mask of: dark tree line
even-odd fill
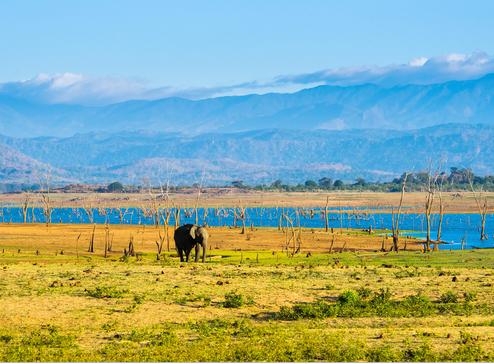
[[[305,191],[328,190],[364,190],[380,192],[400,192],[405,178],[407,178],[407,190],[412,191],[422,191],[427,184],[430,177],[428,172],[416,172],[414,173],[404,173],[399,177],[387,182],[369,182],[360,177],[351,182],[345,182],[339,179],[334,180],[330,177],[323,177],[317,180],[307,180],[303,183],[296,184],[296,185],[284,183],[279,179],[268,185],[247,186],[241,181],[236,181],[231,184],[235,187],[262,190]],[[437,177],[438,183],[441,183],[444,191],[471,190],[470,181],[477,187],[481,188],[485,191],[494,191],[494,176],[477,176],[468,168],[462,168],[452,167],[449,172],[442,171]]]

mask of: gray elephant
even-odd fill
[[[185,256],[185,261],[189,262],[190,255],[192,248],[195,248],[195,262],[198,262],[200,249],[202,246],[202,262],[205,262],[206,256],[207,246],[209,235],[205,228],[197,225],[190,224],[186,224],[177,228],[174,233],[175,246],[180,257],[180,261],[183,262],[184,260],[184,254]]]

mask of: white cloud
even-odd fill
[[[333,85],[344,86],[371,83],[387,86],[410,84],[429,84],[455,80],[475,79],[494,72],[494,58],[483,52],[468,54],[453,53],[446,55],[428,58],[423,56],[411,59],[408,63],[383,66],[365,66],[323,70],[304,74],[279,76],[271,80],[263,81],[254,81],[237,84],[211,87],[201,87],[179,88],[172,87],[150,88],[145,83],[133,80],[112,77],[96,78],[75,73],[41,74],[29,80],[0,84],[0,93],[8,94],[37,102],[56,103],[78,103],[92,105],[105,104],[133,99],[155,99],[174,96],[195,99],[232,95],[243,95],[251,93],[286,92],[293,92],[306,88],[322,85]]]
[[[326,84],[343,86],[367,83],[372,83],[389,86],[408,84],[428,84],[456,80],[464,80],[478,78],[486,74],[494,72],[494,59],[487,54],[482,52],[468,54],[461,54],[455,53],[431,58],[421,57],[415,58],[406,64],[402,64],[383,66],[373,66],[322,70],[317,72],[298,75],[289,75],[276,78],[277,83],[294,83],[302,85],[311,82],[322,82]]]
[[[424,65],[428,60],[428,58],[424,57],[417,57],[419,58],[415,58],[410,61],[409,64],[412,67],[420,67]]]

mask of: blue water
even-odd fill
[[[451,243],[440,247],[443,249],[461,249],[461,242],[465,240],[465,248],[487,248],[494,247],[494,215],[488,214],[486,224],[486,232],[488,240],[480,241],[480,216],[476,214],[444,214],[441,240]],[[52,210],[51,219],[53,223],[92,223],[103,224],[107,222],[111,224],[140,224],[151,225],[155,224],[155,218],[139,208],[120,209],[92,209],[93,220],[83,208],[57,208]],[[297,225],[298,217],[302,227],[324,228],[325,224],[325,217],[320,208],[306,208],[302,209],[290,208],[245,208],[245,214],[246,226],[257,226],[274,227],[278,226],[281,214],[285,214]],[[391,229],[391,214],[374,209],[370,214],[368,208],[354,208],[348,209],[342,207],[342,212],[335,208],[329,209],[329,226],[336,229],[355,228],[366,229],[371,226],[375,229]],[[205,209],[199,208],[198,212],[200,225],[205,223],[209,226],[231,226],[234,222],[234,208],[216,209],[211,208]],[[426,222],[423,214],[403,213],[400,220],[400,230],[404,231],[402,235],[425,237]],[[5,207],[0,209],[0,222],[6,223],[10,222],[17,223],[23,222],[22,209],[17,207]],[[42,207],[28,210],[27,222],[46,222]],[[196,222],[193,209],[181,209],[180,218],[180,224]],[[436,239],[438,216],[433,215],[432,220],[431,238]],[[175,209],[171,209],[172,213],[168,223],[173,226]],[[241,221],[237,220],[237,225],[241,227]],[[287,225],[284,219],[282,225]]]

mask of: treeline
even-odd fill
[[[269,191],[291,191],[296,192],[319,191],[361,191],[384,192],[401,192],[403,181],[407,175],[406,191],[422,191],[427,184],[430,177],[429,172],[416,172],[414,173],[404,173],[398,178],[384,182],[371,182],[359,177],[353,181],[345,181],[329,177],[323,177],[317,180],[308,179],[303,183],[293,184],[285,183],[280,179],[276,180],[269,184],[250,185],[240,180],[233,181],[229,184],[221,186],[211,186],[203,185],[202,188],[213,187],[233,187],[246,190]],[[476,190],[494,191],[494,176],[477,176],[468,168],[460,168],[452,167],[449,172],[434,173],[435,182],[440,184],[443,191],[465,191],[471,189],[471,183]],[[99,185],[81,184],[61,186],[52,186],[53,192],[62,192],[83,193],[87,192],[136,193],[149,191],[149,186],[125,185],[117,181],[106,185]],[[31,185],[23,184],[0,184],[0,193],[10,192],[35,191],[43,190],[42,186],[35,184]],[[171,182],[167,188],[171,191],[179,191],[185,189],[198,188],[200,184],[174,186]],[[154,186],[155,189],[161,186]]]
[[[335,190],[389,192],[396,192],[401,191],[404,178],[407,176],[406,189],[409,191],[422,191],[427,184],[431,175],[429,172],[418,172],[414,173],[404,173],[398,178],[385,182],[369,182],[362,178],[358,178],[352,182],[348,182],[338,179],[333,180],[331,177],[323,177],[317,180],[307,180],[303,183],[292,185],[283,183],[283,181],[279,179],[270,184],[264,184],[253,186],[245,185],[242,180],[233,181],[231,185],[238,188],[267,191],[292,191],[297,192],[325,190]],[[494,176],[477,176],[468,168],[462,168],[452,167],[449,172],[443,172],[437,173],[434,177],[438,183],[440,183],[443,191],[455,191],[470,190],[472,185],[476,188],[481,188],[485,191],[494,191]]]

